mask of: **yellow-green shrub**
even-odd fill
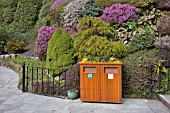
[[[128,51],[127,46],[123,43],[119,41],[117,42],[111,42],[110,44],[110,48],[109,48],[111,53],[113,53],[113,55],[119,58],[125,57],[127,55]]]
[[[10,40],[12,41],[8,41],[6,46],[5,47],[5,51],[9,53],[10,54],[14,53],[12,54],[14,54],[22,52],[24,50],[24,46],[25,47],[23,42],[16,40]]]

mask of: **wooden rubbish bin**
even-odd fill
[[[110,63],[106,62],[88,62],[82,63],[84,62],[79,62],[80,66],[80,99],[81,101],[98,102],[105,102],[118,103],[122,103],[122,64],[124,63],[120,62],[114,62]]]

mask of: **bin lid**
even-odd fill
[[[118,62],[77,62],[81,65],[88,65],[90,64],[97,65],[95,64],[100,65],[106,64],[109,65],[122,65],[124,63],[120,61]]]

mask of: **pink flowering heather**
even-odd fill
[[[72,28],[68,27],[63,28],[61,29],[67,31],[70,36],[74,36],[75,32]]]
[[[46,56],[47,52],[48,42],[52,36],[55,31],[56,31],[56,27],[52,26],[53,27],[47,26],[42,26],[39,31],[38,37],[36,41],[36,50],[37,56],[38,56],[40,60],[45,61],[46,60]]]
[[[65,3],[68,3],[73,0],[56,0],[53,5],[52,5],[50,9],[53,10],[51,9],[56,9],[57,8],[61,5]]]
[[[125,22],[131,17],[134,18],[136,17],[136,13],[135,11],[136,7],[134,6],[133,6],[126,4],[113,4],[113,5],[107,8],[105,8],[105,9],[102,16],[101,15],[101,19],[102,19],[107,22],[112,23],[116,23],[120,25]]]

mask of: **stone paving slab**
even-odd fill
[[[167,107],[170,109],[170,95],[166,94],[162,95],[161,93],[158,97],[161,102]]]
[[[170,110],[166,107],[159,101],[157,100],[137,99],[123,98],[123,103],[121,104],[100,103],[93,103],[81,102],[79,99],[75,100],[62,99],[53,97],[50,97],[39,95],[34,94],[26,92],[22,92],[17,88],[18,80],[18,74],[11,70],[4,67],[0,67],[0,113],[170,113]]]

